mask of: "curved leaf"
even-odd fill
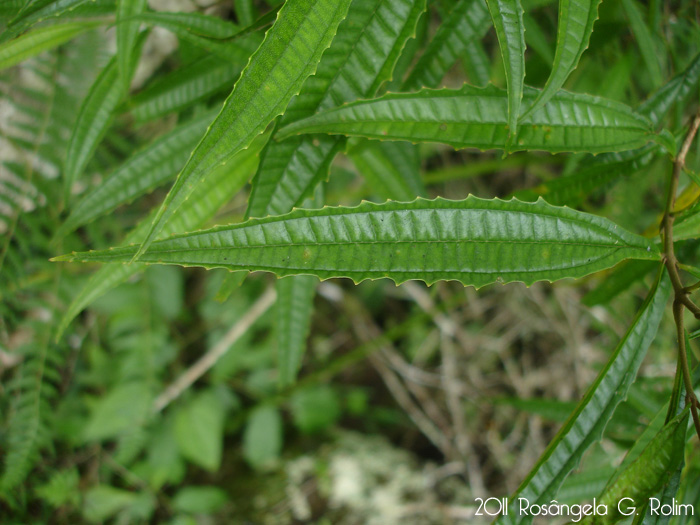
[[[324,54],[316,74],[308,79],[299,95],[292,100],[278,126],[312,115],[320,109],[328,109],[349,101],[374,96],[381,85],[390,79],[399,56],[407,41],[415,32],[418,20],[425,7],[425,0],[362,0],[353,2],[331,46]],[[346,143],[341,137],[321,137],[292,138],[281,142],[270,141],[263,153],[259,169],[254,180],[247,212],[247,217],[261,217],[289,212],[311,194],[318,183],[327,177],[330,163]]]
[[[577,66],[581,56],[588,46],[598,12],[598,7],[602,0],[561,0],[559,6],[559,18],[557,34],[557,45],[551,73],[542,91],[521,119],[544,106],[563,85],[570,74]]]
[[[123,89],[128,90],[130,85],[132,72],[133,72],[132,61],[139,58],[132,53],[139,31],[139,22],[134,20],[125,20],[143,12],[147,4],[146,0],[118,0],[117,19],[117,58],[120,81],[125,84]]]
[[[656,282],[632,324],[607,363],[567,421],[551,442],[535,466],[511,499],[525,498],[533,505],[549,502],[556,496],[557,491],[568,474],[577,467],[585,451],[602,436],[603,432],[619,403],[624,400],[648,349],[655,336],[671,291],[670,282],[661,267]],[[499,525],[531,523],[532,517],[513,513],[496,520]]]
[[[639,7],[634,0],[622,0],[622,4],[630,21],[630,27],[639,47],[641,55],[646,65],[654,87],[661,85],[664,77],[659,59],[659,55],[656,50],[652,35],[644,19]]]
[[[402,86],[402,90],[407,91],[417,90],[426,87],[436,88],[460,56],[469,51],[469,44],[483,37],[489,29],[488,21],[489,17],[489,12],[482,0],[461,0],[455,4],[447,17],[439,27],[435,35]]]
[[[382,198],[400,201],[411,201],[417,196],[423,197],[427,196],[426,190],[420,175],[420,163],[415,146],[404,142],[373,142],[367,141],[349,150],[348,155],[368,184],[369,188],[377,195]]]
[[[214,167],[230,160],[233,155],[245,148],[261,133],[275,117],[283,112],[290,100],[299,90],[308,76],[315,71],[322,54],[330,44],[341,21],[345,16],[351,0],[301,0],[287,3],[279,10],[277,21],[267,33],[262,44],[252,56],[217,118],[178,177],[156,217],[150,231],[135,258],[142,254],[156,237],[172,215],[194,190],[195,186]]]
[[[454,280],[477,287],[496,282],[522,281],[528,285],[540,280],[552,281],[568,277],[577,278],[612,266],[627,258],[659,260],[659,252],[650,240],[625,231],[606,219],[565,208],[553,207],[542,201],[533,204],[517,201],[485,200],[470,196],[465,201],[432,200],[419,199],[411,203],[362,204],[356,208],[328,207],[321,210],[296,210],[284,216],[269,217],[182,235],[154,243],[151,249],[143,255],[143,262],[272,272],[280,276],[306,274],[322,278],[348,277],[357,283],[366,279],[390,278],[398,284],[415,278],[430,283],[442,280]],[[55,260],[66,261],[125,262],[134,256],[135,246],[62,256]]]
[[[162,237],[178,232],[189,231],[201,227],[214,216],[220,207],[245,185],[257,166],[259,152],[266,137],[260,137],[260,143],[256,142],[249,148],[236,155],[230,164],[220,166],[211,172],[210,176],[194,190],[191,197],[177,212],[161,233]],[[104,293],[146,268],[146,264],[134,263],[128,265],[110,266],[99,269],[89,280],[73,299],[61,320],[57,332],[57,340],[71,321],[85,308]],[[127,236],[124,241],[125,244],[140,242],[145,236],[152,222],[155,211],[141,221]]]
[[[115,110],[121,100],[124,93],[124,84],[119,81],[118,61],[115,56],[105,67],[94,82],[82,104],[68,146],[64,167],[64,201],[69,202],[72,186],[85,169],[110,124]]]
[[[177,127],[156,140],[151,144],[128,159],[116,170],[73,207],[70,215],[61,227],[57,236],[62,236],[80,226],[146,193],[174,177],[184,164],[216,114],[208,112]]]
[[[180,111],[218,92],[229,89],[239,76],[244,65],[224,61],[216,56],[209,56],[182,67],[152,83],[142,91],[130,99],[129,110],[138,123],[142,123],[176,111]]]
[[[596,517],[595,523],[603,525],[616,523],[627,516],[621,514],[618,504],[623,498],[630,498],[625,503],[623,510],[627,507],[638,507],[644,504],[666,483],[682,462],[684,455],[689,410],[685,409],[682,413],[674,418],[660,430],[635,461],[628,466],[598,500],[603,505],[612,510],[608,515]],[[593,518],[588,518],[581,523],[593,523]]]
[[[12,40],[0,44],[0,70],[8,68],[42,52],[57,47],[80,34],[103,24],[103,22],[96,22],[84,21],[54,25],[33,30]]]
[[[516,135],[521,103],[523,96],[525,69],[525,51],[526,47],[524,34],[523,9],[519,0],[486,0],[497,35],[505,69],[506,80],[508,92],[508,131],[509,143]]]
[[[277,339],[279,384],[282,388],[288,386],[295,382],[306,347],[306,340],[309,333],[311,317],[313,310],[313,300],[318,279],[312,276],[291,276],[277,281],[276,285],[277,295],[276,306],[276,322],[275,326]]]
[[[319,113],[311,117],[291,124],[280,130],[277,136],[282,139],[293,134],[312,133],[340,134],[387,140],[404,140],[414,142],[441,142],[457,148],[504,149],[508,138],[508,104],[506,92],[491,86],[481,89],[466,85],[459,90],[427,90],[406,94],[390,94],[373,100],[359,101]],[[617,151],[641,147],[650,140],[652,131],[649,121],[623,104],[587,95],[559,91],[547,106],[535,112],[524,120],[510,150],[542,150],[552,152],[592,152]],[[525,100],[532,100],[538,95],[538,90],[526,89]]]

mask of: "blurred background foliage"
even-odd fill
[[[654,265],[631,263],[579,283],[491,286],[479,291],[446,282],[429,288],[417,283],[366,282],[358,286],[342,280],[320,283],[297,382],[280,387],[276,348],[279,343],[275,305],[258,303],[273,279],[268,275],[252,275],[233,287],[224,272],[152,266],[93,301],[56,340],[59,319],[96,268],[47,262],[57,253],[116,245],[163,198],[178,165],[153,192],[83,225],[65,237],[55,235],[68,214],[62,191],[63,162],[82,103],[115,50],[113,0],[71,3],[61,16],[85,22],[108,19],[109,24],[88,30],[61,46],[0,72],[0,456],[0,520],[4,523],[373,523],[474,523],[474,496],[505,496],[517,487],[607,358],[644,298]],[[70,190],[76,200],[100,186],[116,168],[157,138],[221,105],[279,2],[243,0],[213,2],[149,1],[153,11],[198,12],[254,29],[241,42],[241,60],[226,60],[202,49],[186,31],[151,24],[130,91],[120,100],[83,176]],[[638,105],[671,76],[684,70],[700,48],[697,1],[603,2],[590,47],[565,87]],[[457,151],[438,145],[421,145],[393,153],[420,177],[428,195],[452,198],[505,196],[555,180],[575,174],[585,155],[514,154],[501,161],[500,153]],[[577,502],[598,495],[621,458],[669,397],[674,368],[673,327],[667,319],[628,398],[617,410],[602,442],[593,447],[559,493],[559,502]],[[667,162],[659,155],[638,170],[618,173],[562,202],[609,217],[635,232],[654,226],[663,207]],[[326,203],[355,205],[363,199],[384,201],[391,190],[382,185],[382,169],[406,169],[377,165],[359,142],[335,161],[323,190]],[[556,40],[557,2],[528,0],[526,6],[527,84],[541,87],[549,74]],[[498,46],[493,30],[473,41],[444,79],[444,85],[506,83]],[[407,72],[452,9],[452,2],[434,0],[418,24],[417,38],[408,44],[399,62]],[[680,498],[700,503],[700,459],[696,446],[690,455]],[[245,185],[208,222],[219,224],[243,220],[249,188]],[[218,346],[221,356],[194,383],[169,392],[176,379],[191,373],[201,355]],[[685,115],[699,103],[697,85],[688,98],[672,107],[669,127],[680,130]],[[26,2],[7,0],[0,5],[0,25],[10,34],[11,22]],[[697,147],[688,158],[691,170],[700,171]],[[255,174],[255,163],[243,167],[245,181]],[[51,16],[28,21],[52,25]],[[58,3],[32,2],[40,10]],[[401,78],[385,87],[396,90]]]

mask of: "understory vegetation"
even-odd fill
[[[2,524],[53,523],[284,524],[567,523],[576,517],[561,510],[597,500],[608,512],[583,518],[581,523],[692,524],[700,513],[700,405],[697,400],[700,268],[700,14],[697,1],[498,0],[4,0],[0,5],[0,516]],[[520,500],[530,502],[531,512],[516,512]]]

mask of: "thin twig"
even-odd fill
[[[153,404],[153,412],[160,412],[171,402],[178,397],[198,379],[208,371],[228,350],[237,340],[247,332],[250,328],[275,302],[277,295],[274,287],[270,287],[225,335],[212,348],[190,367],[176,380],[167,387],[155,400]]]
[[[699,404],[694,392],[687,356],[687,352],[685,343],[684,312],[685,307],[700,320],[700,308],[690,299],[688,289],[684,286],[680,276],[679,265],[674,251],[673,234],[673,225],[675,218],[673,213],[680,175],[684,167],[686,157],[700,125],[700,113],[694,117],[685,139],[675,160],[673,166],[663,221],[662,233],[665,263],[674,291],[673,312],[677,335],[679,351],[679,361],[686,390],[686,402],[690,407],[696,432],[700,439],[700,418],[698,414],[698,408]]]

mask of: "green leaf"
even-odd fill
[[[609,304],[611,300],[626,290],[636,282],[640,281],[647,275],[656,269],[656,263],[649,261],[626,261],[612,270],[610,275],[606,276],[602,283],[585,295],[582,300],[582,304],[590,308],[597,305],[605,305]]]
[[[352,149],[348,152],[349,156],[374,193],[381,198],[407,202],[413,200],[417,196],[427,196],[426,190],[420,175],[419,161],[415,146],[404,142],[375,142],[365,141]]]
[[[595,522],[603,525],[616,523],[625,518],[617,504],[624,498],[629,498],[621,508],[638,507],[648,501],[668,480],[682,462],[684,454],[689,410],[687,409],[666,424],[646,447],[635,461],[629,464],[610,487],[599,498],[600,504],[612,510],[605,516],[597,516]],[[588,518],[581,523],[594,523],[593,518]]]
[[[117,57],[119,77],[120,81],[124,84],[123,89],[128,92],[130,85],[133,68],[132,61],[138,60],[138,56],[134,55],[133,51],[138,35],[140,22],[128,19],[143,12],[147,5],[146,0],[118,0],[117,17]]]
[[[507,115],[509,144],[514,139],[517,133],[517,128],[523,94],[525,71],[525,51],[526,47],[524,34],[523,9],[519,0],[486,0],[497,35],[505,69],[508,96]]]
[[[187,161],[191,153],[215,116],[215,113],[208,112],[178,126],[135,154],[118,167],[113,173],[80,200],[72,209],[71,213],[59,230],[56,237],[60,237],[80,226],[85,224],[123,204],[128,203],[174,177]]]
[[[399,56],[407,41],[415,32],[418,20],[425,7],[425,0],[361,0],[352,3],[347,16],[340,26],[338,35],[324,55],[316,74],[308,79],[298,97],[292,101],[277,127],[312,115],[320,109],[328,109],[349,101],[374,96],[381,85],[390,79]],[[321,137],[293,138],[279,142],[270,141],[263,153],[259,170],[254,180],[246,217],[256,217],[286,213],[309,197],[318,183],[327,178],[330,163],[346,142],[341,137]]]
[[[103,24],[103,22],[82,21],[82,22],[59,24],[32,30],[27,33],[12,40],[0,44],[0,70],[8,68],[42,52],[56,47],[72,39],[78,35]]]
[[[66,155],[64,166],[64,201],[69,202],[73,184],[83,172],[105,134],[111,122],[117,107],[126,93],[125,84],[120,81],[117,57],[113,57],[94,82],[82,104],[72,132]],[[141,35],[134,46],[133,52],[137,57],[145,40],[145,35]],[[134,67],[136,61],[132,61],[130,66]]]
[[[602,0],[560,0],[559,7],[559,17],[557,33],[557,45],[551,73],[542,91],[521,119],[543,107],[564,84],[569,75],[577,66],[581,56],[588,46],[595,22],[598,15],[598,7]]]
[[[318,279],[312,276],[293,276],[278,280],[276,288],[277,292],[276,311],[276,333],[278,353],[279,386],[285,387],[295,382],[306,348],[306,340],[309,333],[311,317],[313,310],[313,300]]]
[[[637,112],[648,117],[656,128],[667,114],[674,103],[682,101],[686,96],[696,88],[700,79],[700,54],[697,54],[690,62],[683,71],[676,75],[663,86],[656,91],[643,103],[638,107]]]
[[[115,0],[56,0],[48,2],[33,2],[32,5],[28,5],[9,22],[7,27],[0,37],[0,44],[18,36],[29,28],[45,21],[52,20],[52,21],[92,17],[113,14],[115,10]],[[1,9],[5,7],[8,0],[4,0]]]
[[[627,258],[659,260],[660,254],[652,241],[625,231],[606,219],[565,208],[554,207],[542,201],[533,204],[518,201],[484,200],[471,196],[462,201],[419,199],[411,203],[362,204],[356,208],[328,207],[321,210],[297,210],[282,216],[259,219],[173,237],[155,243],[143,257],[144,262],[272,272],[280,276],[306,274],[322,278],[347,277],[358,283],[366,279],[390,278],[398,284],[415,278],[430,283],[442,280],[455,280],[478,288],[490,283],[521,281],[529,285],[540,280],[552,281],[568,277],[577,278],[612,266]],[[136,251],[134,246],[62,256],[54,260],[64,261],[128,262]]]
[[[201,227],[214,216],[220,207],[242,188],[255,171],[258,160],[257,155],[267,137],[262,137],[249,148],[236,155],[230,164],[215,169],[203,183],[197,186],[191,197],[178,211],[162,232],[163,237],[178,232],[189,231]],[[67,326],[82,310],[107,291],[145,269],[145,264],[134,264],[101,268],[95,273],[73,299],[63,316],[57,330],[57,338],[59,338]],[[126,244],[138,242],[142,240],[150,227],[154,212],[139,223],[124,240]]]
[[[565,478],[579,463],[586,450],[594,443],[600,439],[607,424],[619,404],[626,396],[649,346],[654,339],[670,294],[670,283],[661,267],[657,280],[632,324],[607,363],[567,421],[551,442],[535,466],[511,499],[526,498],[531,505],[547,503],[553,499]],[[498,518],[499,525],[530,523],[532,518],[513,514]]]
[[[653,87],[660,86],[663,82],[664,77],[655,44],[651,33],[638,6],[634,0],[622,0],[622,4],[626,12],[630,22],[630,27],[639,47],[641,55],[646,65]]]
[[[95,522],[102,522],[111,517],[122,509],[129,507],[134,504],[138,497],[136,493],[122,489],[116,488],[106,485],[98,485],[87,490],[84,497],[84,501],[83,514],[88,521]]]
[[[441,142],[457,148],[505,149],[508,138],[508,100],[505,92],[493,86],[478,88],[466,85],[458,90],[423,90],[415,93],[391,94],[372,100],[354,102],[340,107],[320,112],[311,117],[291,124],[280,130],[277,136],[282,139],[294,134],[311,133],[340,134],[387,140],[404,140],[414,142]],[[640,147],[649,141],[652,133],[649,121],[624,104],[586,95],[559,91],[545,108],[538,110],[524,120],[510,151],[527,150],[590,152],[618,151]],[[525,92],[525,101],[533,101],[539,91],[528,88]]]
[[[278,458],[281,451],[283,438],[283,429],[281,417],[277,409],[271,406],[262,406],[254,410],[248,419],[243,436],[243,454],[246,461],[254,468],[261,469],[272,463]]]
[[[295,426],[302,432],[308,434],[325,430],[336,422],[341,414],[341,407],[338,395],[332,388],[326,385],[317,385],[299,391],[293,394],[290,401],[292,411],[292,415]]]
[[[517,198],[529,201],[535,200],[541,196],[553,205],[564,205],[575,207],[585,200],[593,191],[626,176],[639,172],[651,164],[658,154],[659,148],[657,144],[649,144],[641,148],[634,150],[619,152],[611,152],[583,163],[573,174],[553,179],[534,188],[518,191],[513,195]]]
[[[214,513],[221,509],[228,501],[228,495],[222,488],[215,486],[186,486],[177,492],[172,500],[173,507],[176,511],[194,514],[209,514]]]
[[[104,397],[100,399],[93,409],[91,417],[85,426],[84,437],[87,441],[102,440],[114,437],[134,427],[144,423],[150,412],[150,404],[151,396],[147,385],[142,382],[132,382],[119,385]]]
[[[460,56],[466,53],[469,48],[469,44],[483,37],[489,28],[488,22],[489,12],[482,0],[460,0],[454,6],[439,28],[407,78],[402,87],[403,91],[412,91],[427,87],[436,88]]]
[[[216,393],[209,391],[200,394],[179,409],[175,417],[175,438],[181,454],[187,459],[211,472],[215,472],[220,467],[223,449],[224,424],[226,408]]]
[[[273,27],[268,31],[262,44],[252,56],[220,113],[182,171],[158,213],[150,230],[135,259],[142,255],[170,218],[212,168],[230,160],[233,155],[249,146],[255,137],[261,133],[275,117],[283,112],[291,99],[300,89],[307,77],[315,71],[322,54],[330,44],[341,21],[345,16],[350,0],[300,0],[284,4]]]
[[[210,96],[221,91],[229,89],[239,76],[243,66],[239,64],[223,61],[218,56],[209,56],[190,64],[186,65],[155,81],[138,94],[131,98],[128,105],[129,110],[138,123],[142,123],[185,109]]]
[[[257,17],[255,12],[255,8],[253,4],[253,0],[234,0],[234,10],[237,18],[243,26],[250,26],[254,22]]]

